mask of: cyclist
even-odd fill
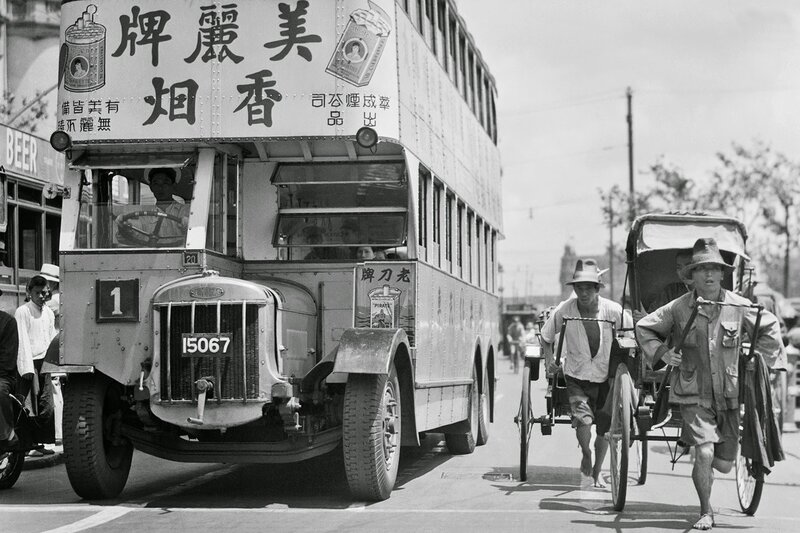
[[[514,373],[518,373],[519,369],[519,360],[522,354],[524,354],[525,334],[525,330],[522,324],[519,316],[514,316],[512,322],[508,327],[506,336],[509,347],[511,359],[511,367],[514,371]]]

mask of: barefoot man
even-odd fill
[[[683,423],[680,440],[696,448],[692,477],[700,503],[700,518],[692,527],[699,530],[710,530],[715,524],[710,500],[715,471],[730,473],[737,453],[739,437],[739,357],[743,333],[756,340],[756,351],[761,354],[768,365],[772,365],[781,349],[781,339],[777,318],[769,312],[763,311],[758,332],[753,332],[757,313],[754,309],[701,305],[684,341],[681,352],[677,352],[664,340],[670,337],[679,338],[699,297],[709,301],[748,305],[750,301],[721,287],[722,280],[733,267],[725,262],[714,238],[700,238],[694,244],[691,263],[684,268],[682,278],[692,277],[693,290],[659,308],[639,321],[636,327],[637,338],[650,366],[661,360],[678,368],[671,375],[670,403],[679,404]]]
[[[613,337],[610,323],[569,321],[566,328],[562,351],[563,368],[571,410],[572,422],[582,454],[581,466],[582,486],[592,484],[596,487],[605,487],[601,474],[602,465],[609,444],[604,438],[596,437],[594,446],[595,458],[592,462],[591,427],[596,421],[595,413],[602,408],[609,391],[609,363]],[[554,359],[553,346],[562,325],[563,317],[595,318],[614,321],[618,329],[622,327],[622,309],[620,305],[599,296],[599,291],[603,284],[600,279],[601,273],[594,258],[578,260],[572,279],[565,284],[572,286],[576,296],[562,302],[550,316],[542,328],[541,336],[548,369],[551,373],[557,370]]]

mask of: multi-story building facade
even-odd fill
[[[41,0],[0,0],[0,287],[4,293],[0,300],[0,309],[11,310],[24,300],[24,287],[30,277],[38,272],[43,263],[58,263],[58,246],[63,188],[63,156],[52,149],[46,139],[55,128],[59,46],[60,2]]]

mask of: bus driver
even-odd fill
[[[140,211],[118,217],[116,221],[122,240],[132,241],[136,244],[145,244],[159,246],[172,245],[184,239],[188,223],[189,207],[182,198],[174,194],[177,177],[175,169],[169,167],[153,168],[149,174],[148,186],[155,198],[157,211],[154,215]]]

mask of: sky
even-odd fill
[[[615,184],[627,191],[629,179],[626,87],[632,90],[634,189],[646,190],[655,183],[647,168],[661,158],[681,168],[687,176],[699,182],[707,181],[717,165],[716,153],[731,153],[732,143],[750,145],[758,140],[793,159],[800,156],[800,2],[793,0],[706,0],[702,1],[592,0],[456,0],[456,5],[497,84],[497,116],[503,176],[504,239],[499,246],[498,259],[504,270],[504,295],[559,294],[560,259],[567,243],[581,256],[594,255],[604,268],[609,236],[603,222],[598,189],[606,190]],[[614,235],[615,243],[623,243],[627,230],[619,229]]]

